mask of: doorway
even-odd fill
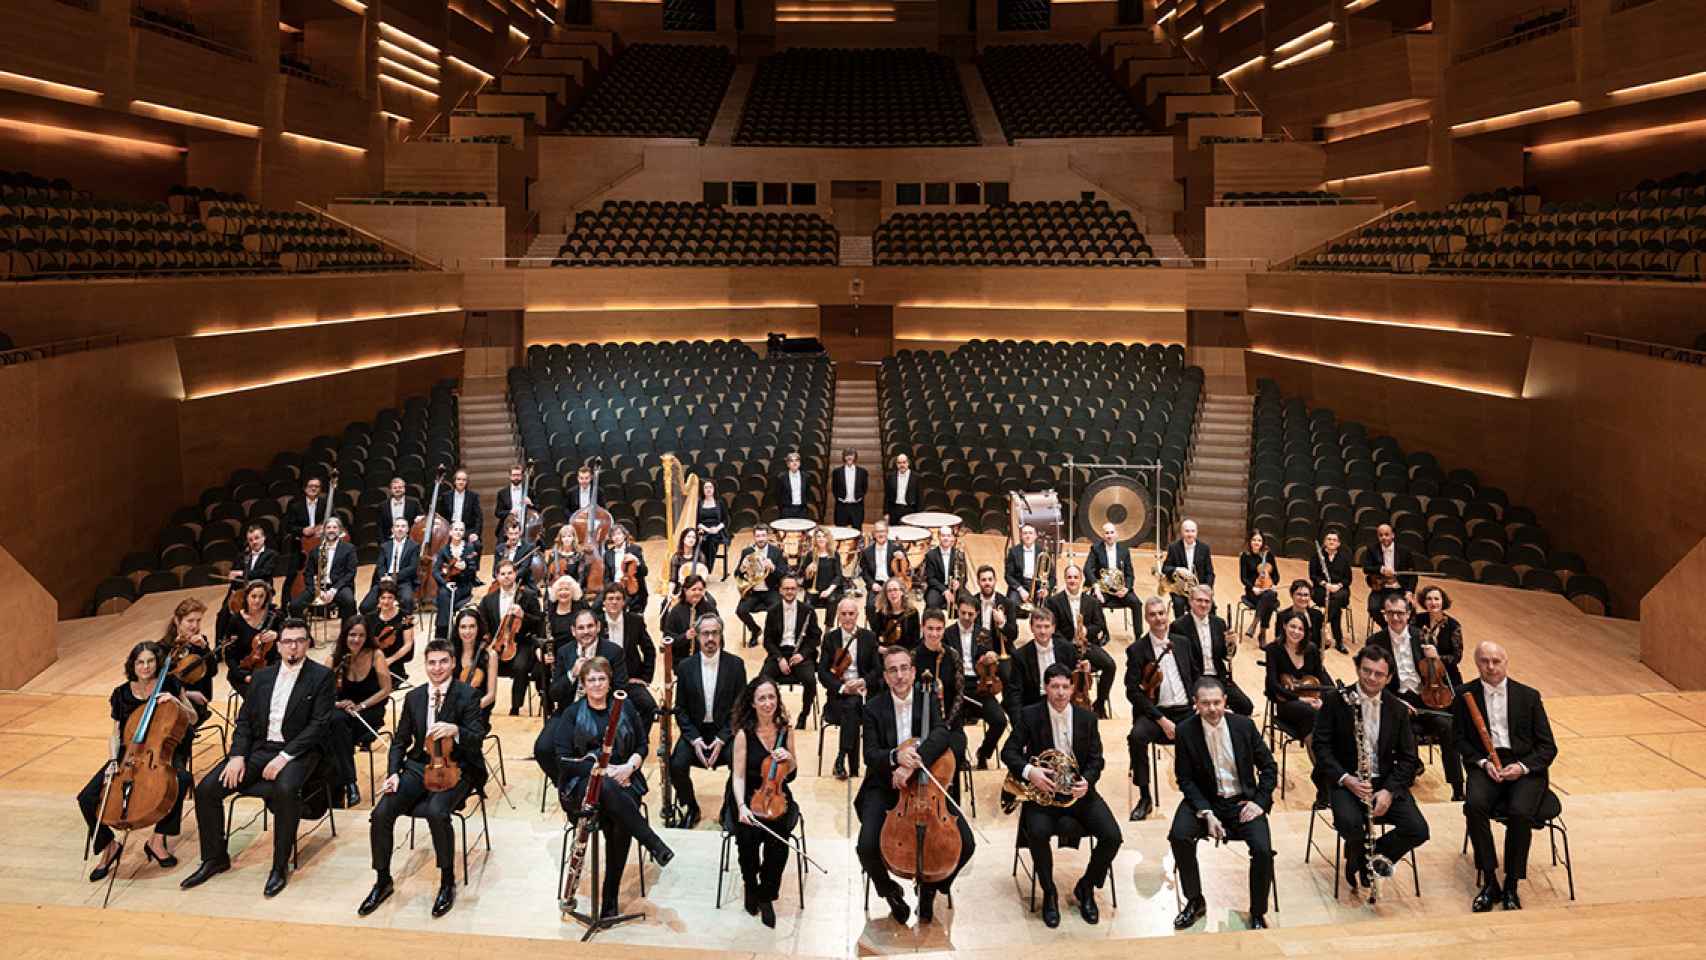
[[[880,220],[882,199],[882,181],[850,181],[836,180],[831,182],[831,205],[835,227],[844,236],[856,236],[867,237],[873,234]]]
[[[835,366],[838,379],[869,381],[876,380],[878,368],[875,364],[892,355],[894,330],[893,307],[888,305],[820,305],[820,326],[819,337]]]

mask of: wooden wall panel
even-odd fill
[[[1528,363],[1529,338],[1517,336],[1487,336],[1421,329],[1401,325],[1369,324],[1251,311],[1245,314],[1251,348],[1400,376],[1440,382],[1519,397]]]
[[[135,98],[161,105],[210,115],[228,120],[258,125],[264,122],[264,91],[277,75],[276,70],[264,70],[259,62],[236,59],[155,32],[139,29],[132,32],[135,60]]]
[[[337,203],[327,211],[341,219],[376,234],[443,266],[446,270],[475,271],[492,269],[499,266],[486,260],[506,256],[506,208],[502,206],[437,207],[416,205],[385,205]]]
[[[1431,124],[1423,120],[1390,129],[1330,142],[1325,145],[1326,162],[1325,179],[1329,181],[1428,165]],[[1372,181],[1355,181],[1338,188],[1339,192],[1361,196],[1365,184]]]
[[[267,382],[382,364],[395,359],[454,350],[462,347],[464,316],[460,310],[436,314],[341,323],[314,324],[278,330],[205,337],[178,338],[175,342],[186,396],[193,399]]]
[[[496,200],[499,188],[499,151],[517,149],[498,144],[435,142],[404,142],[389,145],[385,162],[385,189],[393,191],[481,191]]]
[[[0,690],[14,690],[55,661],[57,654],[57,605],[53,597],[4,546],[0,546],[0,623],[6,624],[6,629],[0,632]]]
[[[6,5],[6,28],[0,31],[0,60],[7,72],[97,90],[102,88],[106,64],[106,50],[103,44],[90,45],[89,38],[98,36],[105,30],[105,20],[99,12],[91,12],[53,0],[10,0]]]
[[[186,181],[186,155],[178,145],[182,139],[177,131],[165,130],[147,120],[0,90],[0,170],[19,170],[50,178],[66,178],[78,189],[95,191],[100,197],[113,200],[156,201],[163,199],[170,187]],[[141,143],[77,136],[77,130],[147,141]]]
[[[814,306],[759,309],[650,310],[566,311],[530,310],[525,315],[524,337],[526,345],[579,342],[625,342],[686,339],[738,339],[761,342],[772,332],[795,336],[815,336],[819,333],[818,308]]]
[[[374,109],[369,100],[353,89],[329,87],[286,74],[283,79],[283,130],[358,147],[367,145],[375,132]]]
[[[902,306],[894,310],[894,332],[897,349],[915,346],[916,341],[962,342],[973,339],[1061,339],[1079,341],[1158,343],[1183,343],[1185,339],[1185,310],[1131,311],[1127,310],[1023,309],[973,308],[926,308]]]
[[[1197,164],[1191,171],[1193,192],[1199,171],[1207,178],[1207,189],[1216,200],[1229,192],[1246,191],[1303,191],[1320,189],[1325,169],[1325,154],[1321,144],[1301,142],[1259,142],[1255,143],[1221,143],[1204,145],[1191,155]]]
[[[1645,595],[1640,606],[1642,661],[1681,690],[1706,690],[1706,659],[1700,627],[1699,600],[1706,592],[1706,539],[1698,544]]]
[[[323,208],[335,197],[369,194],[379,189],[383,174],[383,159],[376,150],[357,152],[330,145],[284,137],[277,137],[263,141],[261,161],[262,186],[259,201],[268,206],[295,210],[294,201],[303,201]]]
[[[1596,86],[1605,91],[1706,71],[1706,19],[1702,19],[1700,5],[1692,0],[1656,0],[1604,18],[1600,38],[1588,38],[1589,68],[1601,67],[1603,79]],[[1639,56],[1630,56],[1628,51],[1639,51]]]
[[[1289,258],[1331,238],[1378,214],[1377,204],[1353,204],[1349,205],[1292,207],[1212,206],[1202,208],[1203,257],[1253,257],[1275,262]]]
[[[1445,81],[1447,93],[1444,117],[1451,125],[1575,99],[1577,89],[1578,56],[1582,31],[1578,26],[1535,39],[1523,44],[1446,67]]]
[[[1334,115],[1371,107],[1434,96],[1439,92],[1436,59],[1439,50],[1438,38],[1431,34],[1403,34],[1384,40],[1348,48],[1338,47],[1325,55],[1277,71],[1261,68],[1240,74],[1236,85],[1248,89],[1270,122],[1282,124],[1319,124]]]

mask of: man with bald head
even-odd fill
[[[1171,577],[1178,571],[1183,571],[1194,577],[1198,584],[1212,588],[1215,581],[1210,546],[1198,539],[1198,525],[1194,520],[1186,519],[1180,525],[1180,539],[1169,545],[1162,566],[1162,576]],[[1175,618],[1184,616],[1189,604],[1184,593],[1175,593],[1171,598]]]
[[[1539,691],[1508,678],[1508,654],[1500,645],[1489,641],[1480,643],[1474,654],[1480,677],[1462,687],[1452,705],[1459,752],[1467,772],[1465,818],[1481,886],[1471,905],[1474,912],[1488,912],[1496,903],[1507,910],[1522,909],[1517,883],[1525,878],[1532,831],[1549,796],[1549,767],[1558,752]],[[1497,881],[1498,858],[1494,849],[1490,821],[1495,812],[1506,816],[1504,851],[1505,878],[1502,887]]]
[[[1365,553],[1362,568],[1367,577],[1378,578],[1381,586],[1371,588],[1368,600],[1368,612],[1372,622],[1379,622],[1386,601],[1394,596],[1400,596],[1413,608],[1419,576],[1411,571],[1416,569],[1413,552],[1407,547],[1396,543],[1394,528],[1388,523],[1381,523],[1377,529],[1377,542]]]

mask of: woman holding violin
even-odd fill
[[[1309,580],[1300,578],[1292,581],[1288,588],[1292,604],[1278,615],[1301,617],[1307,625],[1306,643],[1324,651],[1325,638],[1324,627],[1325,615],[1322,609],[1313,605],[1313,589]],[[1283,635],[1275,638],[1283,640]]]
[[[384,655],[371,640],[370,627],[365,618],[356,617],[345,623],[333,662],[336,697],[325,753],[330,766],[334,797],[341,799],[345,808],[358,807],[361,801],[357,780],[355,753],[373,744],[385,722],[386,704],[392,692],[391,676],[384,664]]]
[[[414,617],[405,612],[396,587],[390,584],[380,585],[375,611],[367,619],[369,633],[393,684],[404,683],[408,680],[407,665],[413,657],[415,646]]]
[[[159,645],[171,655],[171,675],[183,685],[183,699],[195,708],[198,725],[207,718],[218,662],[215,652],[202,633],[202,623],[207,607],[196,598],[186,598],[178,604],[164,629]]]
[[[438,612],[435,629],[439,638],[447,637],[451,619],[444,614],[458,609],[473,600],[474,591],[480,582],[477,575],[479,553],[477,548],[466,540],[466,526],[460,521],[451,523],[449,541],[433,560],[432,575],[439,589],[435,608]]]
[[[1288,735],[1307,742],[1322,702],[1320,688],[1331,687],[1334,680],[1325,672],[1320,646],[1309,638],[1310,620],[1291,608],[1279,614],[1276,628],[1279,639],[1266,650],[1266,695],[1274,704],[1276,719]]]
[[[280,661],[276,645],[281,614],[271,606],[273,590],[270,582],[265,580],[251,580],[241,588],[241,608],[237,614],[225,618],[226,630],[222,644],[228,682],[241,695],[246,695],[251,675],[258,669]]]
[[[581,591],[583,557],[577,541],[574,526],[570,523],[563,523],[558,529],[550,545],[544,552],[544,582],[553,583],[566,577],[575,583],[577,599]]]
[[[1432,637],[1433,654],[1429,654],[1426,646],[1422,647],[1424,655],[1437,656],[1443,664],[1453,691],[1463,686],[1460,670],[1460,663],[1465,650],[1465,645],[1461,623],[1446,612],[1451,608],[1452,602],[1448,594],[1438,585],[1429,585],[1420,591],[1417,598],[1420,608],[1414,630],[1426,645]]]
[[[869,617],[871,627],[882,646],[897,646],[910,651],[916,649],[920,641],[920,623],[909,594],[898,578],[890,578],[884,585],[882,593]]]
[[[1243,603],[1254,611],[1251,621],[1245,632],[1245,639],[1255,636],[1257,647],[1266,646],[1271,619],[1279,604],[1277,585],[1278,568],[1273,552],[1266,546],[1264,535],[1258,530],[1251,530],[1246,549],[1239,558],[1240,579],[1244,587]]]
[[[484,621],[477,608],[470,604],[455,614],[452,643],[459,668],[457,678],[480,693],[479,706],[483,721],[489,726],[495,703],[499,660],[495,646],[490,641]]]
[[[715,483],[709,476],[701,480],[701,499],[698,506],[695,532],[699,554],[708,572],[714,561],[718,550],[730,541],[726,527],[727,517],[724,507],[716,496]]]
[[[795,739],[775,681],[761,676],[747,685],[733,711],[731,724],[736,732],[722,821],[733,833],[745,889],[745,908],[750,915],[758,915],[767,927],[776,927],[774,905],[792,848],[783,838],[790,836],[799,822],[799,809],[789,787],[797,773],[794,751]]]
[[[155,687],[166,652],[159,643],[143,642],[134,646],[127,655],[124,668],[125,681],[114,688],[109,697],[110,714],[116,726],[110,744],[112,758],[98,770],[76,798],[92,837],[92,851],[101,858],[89,877],[90,882],[99,882],[107,878],[122,853],[122,846],[114,843],[114,830],[99,821],[109,770],[122,758],[125,747],[125,726],[134,713],[147,705]],[[165,838],[180,834],[184,798],[193,789],[188,770],[191,738],[185,737],[178,745],[173,761],[177,769],[178,797],[165,817],[156,824],[144,848],[146,859],[168,870],[178,864],[177,858],[170,853]],[[184,697],[182,683],[169,675],[162,686],[161,706],[174,699],[186,708],[195,709]]]

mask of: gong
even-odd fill
[[[1077,519],[1079,534],[1094,542],[1100,539],[1102,525],[1108,521],[1115,525],[1119,544],[1131,547],[1153,538],[1155,526],[1154,500],[1152,494],[1135,479],[1122,475],[1106,475],[1090,483],[1079,496]]]

